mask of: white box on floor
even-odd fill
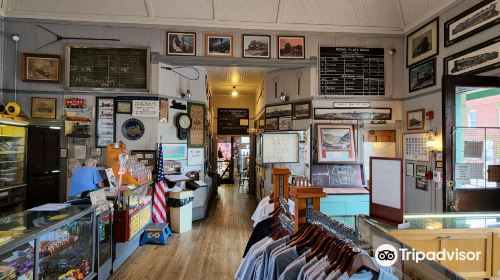
[[[178,233],[182,233],[191,230],[192,226],[192,207],[193,203],[191,202],[181,207],[170,207],[171,231]],[[169,195],[170,198],[179,199],[187,199],[193,197],[193,191],[189,190],[177,192],[171,192]]]

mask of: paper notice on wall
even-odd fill
[[[85,160],[86,158],[86,146],[84,145],[74,145],[74,153],[75,159],[81,160]]]
[[[470,174],[471,172],[470,178],[473,179],[484,179],[484,174],[485,170],[484,165],[483,163],[471,163],[469,164]]]
[[[459,184],[468,184],[470,183],[471,173],[471,169],[469,164],[465,163],[457,163],[455,166],[455,182]]]
[[[132,103],[132,116],[135,117],[153,117],[158,118],[159,114],[159,101],[157,100],[133,100]]]
[[[483,152],[483,142],[481,141],[464,141],[464,157],[467,158],[482,158]]]

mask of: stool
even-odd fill
[[[144,232],[142,235],[140,242],[140,246],[141,246],[148,243],[153,243],[157,244],[166,245],[167,244],[167,240],[169,236],[172,236],[172,233],[167,223],[163,223],[159,224],[151,224],[145,228]]]

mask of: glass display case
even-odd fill
[[[25,169],[26,165],[25,161],[27,126],[28,122],[21,121],[0,119],[0,217],[5,216],[22,211],[24,209],[26,181],[25,180]]]
[[[71,206],[60,210],[47,212],[27,211],[5,217],[0,219],[0,279],[41,279],[45,280],[60,279],[91,279],[96,275],[94,267],[95,229],[95,211],[93,207],[87,206]]]
[[[97,235],[96,240],[97,248],[96,271],[98,271],[98,280],[109,278],[112,270],[112,219],[113,215],[110,209],[106,211],[101,213],[97,217]]]

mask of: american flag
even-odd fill
[[[155,181],[154,195],[153,204],[153,221],[156,223],[166,223],[166,211],[165,184],[163,181],[164,176],[163,165],[163,155],[161,147],[161,144],[159,144],[159,153],[158,157],[156,174],[157,174]]]

